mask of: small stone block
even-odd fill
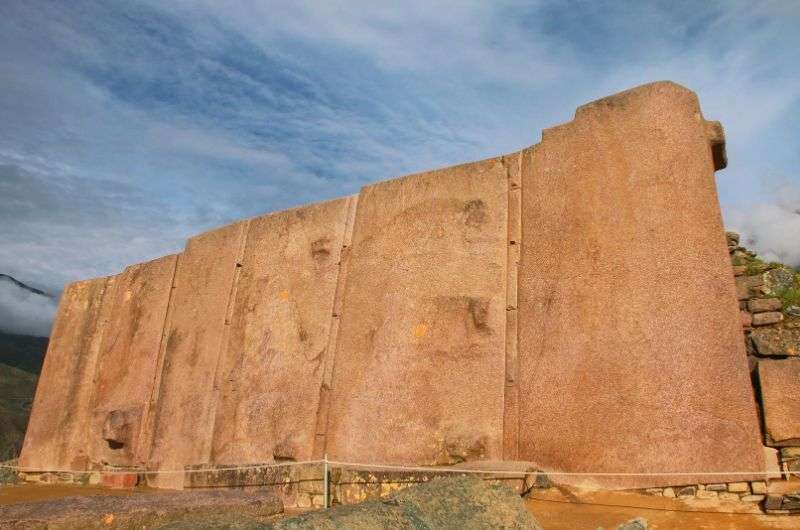
[[[719,491],[718,496],[720,500],[735,501],[739,502],[739,496],[737,493],[725,492],[720,492]]]
[[[303,509],[312,507],[312,502],[310,494],[299,494],[297,497],[297,507]]]
[[[788,510],[774,509],[769,509],[765,512],[769,515],[789,515],[791,512]]]
[[[322,495],[313,495],[311,499],[311,503],[313,507],[319,508],[323,507],[324,503],[324,496]]]
[[[668,487],[663,489],[663,495],[664,497],[675,498],[676,496],[674,489],[670,487]]]
[[[781,447],[780,452],[781,458],[785,460],[796,459],[800,459],[800,447]]]
[[[718,494],[716,491],[706,490],[701,490],[696,493],[696,497],[699,499],[714,499],[718,498]]]
[[[741,321],[743,328],[748,328],[752,327],[752,314],[746,311],[740,311]]]
[[[735,482],[733,483],[729,483],[727,490],[734,493],[749,493],[749,484],[746,482]]]
[[[757,482],[751,482],[751,490],[753,494],[760,495],[765,495],[767,492],[767,486],[766,482],[759,481]]]
[[[782,307],[782,303],[780,299],[776,298],[765,298],[761,299],[750,299],[747,304],[749,311],[753,313],[757,313],[775,311],[780,311]]]
[[[714,491],[718,492],[723,491],[727,491],[727,485],[723,483],[721,484],[710,484],[706,486],[706,489],[710,491]]]
[[[781,495],[767,495],[764,504],[764,509],[768,511],[771,510],[779,510],[782,504],[783,499]]]
[[[105,473],[101,472],[100,483],[103,487],[107,487],[113,489],[130,489],[135,487],[138,482],[138,475],[134,473]]]
[[[697,490],[695,486],[685,486],[687,487],[680,488],[677,493],[677,496],[681,498],[687,498],[695,496]]]
[[[757,503],[762,501],[765,497],[765,495],[745,495],[740,498],[741,501],[746,502],[752,502]]]
[[[774,324],[783,321],[784,317],[781,312],[765,312],[763,313],[759,313],[753,314],[752,319],[752,326],[758,326]]]
[[[645,490],[645,492],[649,495],[659,496],[663,496],[663,490],[660,488],[650,488]]]

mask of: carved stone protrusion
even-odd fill
[[[705,121],[706,133],[711,149],[715,171],[723,169],[727,166],[727,158],[725,137],[723,127],[719,121],[709,121]]]
[[[132,421],[128,414],[123,410],[112,410],[107,414],[103,424],[102,433],[103,439],[107,441],[110,447],[114,449],[119,449],[125,446],[130,446],[130,437],[132,430]]]

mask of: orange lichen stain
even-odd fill
[[[426,324],[422,323],[419,324],[417,324],[412,330],[413,337],[420,338],[426,335],[427,331],[428,328]]]
[[[103,523],[107,525],[111,525],[114,521],[115,517],[114,514],[106,514],[103,518]]]
[[[289,299],[289,292],[288,290],[284,290],[280,292],[279,292],[278,296],[280,300],[284,301],[288,301]]]

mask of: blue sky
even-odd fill
[[[242,217],[352,193],[366,183],[412,172],[507,153],[539,141],[541,129],[570,119],[577,105],[644,82],[670,78],[698,92],[706,118],[721,120],[726,128],[730,166],[716,176],[727,225],[740,230],[765,256],[800,263],[800,135],[800,2],[608,2],[426,1],[382,2],[162,1],[149,2],[5,0],[0,11],[0,271],[57,293],[67,281],[119,272],[125,265],[179,250],[187,236]]]

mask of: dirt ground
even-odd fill
[[[189,528],[201,527],[208,528],[228,527],[259,528],[283,515],[283,503],[273,493],[256,488],[243,490],[239,489],[171,491],[140,488],[128,491],[64,485],[29,485],[0,486],[0,528],[23,529],[90,529],[94,528],[143,529],[160,528],[176,524],[191,518],[202,522]]]
[[[716,500],[694,500],[689,501],[624,492],[607,492],[565,493],[553,489],[536,491],[525,503],[545,530],[595,530],[599,527],[609,530],[615,530],[617,526],[636,517],[647,519],[650,530],[785,530],[800,529],[800,516],[762,515],[756,506],[749,507],[742,504]]]
[[[599,526],[609,530],[615,530],[618,525],[636,517],[646,518],[652,530],[730,530],[738,529],[757,530],[800,530],[800,516],[768,516],[760,514],[755,506],[743,508],[741,504],[728,503],[714,500],[698,500],[686,501],[621,492],[563,492],[552,490],[537,490],[532,497],[526,501],[526,505],[545,530],[596,530]],[[103,489],[98,487],[83,486],[22,484],[13,486],[0,486],[0,514],[5,506],[22,503],[55,501],[73,496],[132,496],[136,497],[152,495],[152,491],[136,489],[132,491]]]

